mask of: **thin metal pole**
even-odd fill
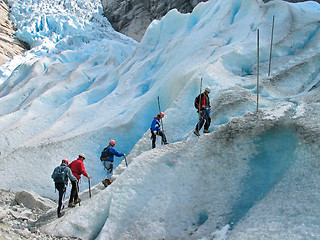
[[[257,106],[256,110],[258,111],[259,105],[259,28],[257,31]]]
[[[201,107],[201,100],[202,86],[202,78],[201,76],[200,83],[200,92],[199,103],[198,107],[199,106],[198,110],[199,118],[200,120],[201,115],[200,111]]]
[[[124,156],[125,161],[127,168],[128,166],[126,156]]]
[[[273,40],[274,30],[274,26],[275,16],[273,15],[272,29],[271,38],[270,50],[269,63],[268,76],[270,77],[271,62],[272,54]]]
[[[80,178],[77,182],[76,180],[76,191],[79,199],[79,182]],[[79,202],[79,207],[80,205],[80,200]]]
[[[201,76],[200,85],[200,95],[202,92],[202,84],[203,78]],[[201,101],[200,100],[200,102],[201,102]]]
[[[158,95],[158,100],[159,114],[161,112],[160,101],[160,99]],[[160,119],[162,130],[163,134],[164,132],[164,128],[162,118]],[[162,146],[164,144],[163,140],[161,140]]]
[[[89,196],[91,199],[91,187],[90,178],[88,178],[89,190]]]

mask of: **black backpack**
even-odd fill
[[[65,171],[66,166],[59,166],[55,169],[54,174],[54,182],[57,183],[65,183],[66,181],[66,169]]]
[[[107,159],[113,155],[110,153],[110,146],[109,146],[105,148],[104,148],[102,152],[101,153],[100,160],[103,161]]]
[[[196,97],[194,101],[194,105],[197,110],[199,110],[200,106],[199,108],[199,103],[201,100],[203,96],[203,93],[200,94]]]

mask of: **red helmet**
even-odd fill
[[[162,119],[164,117],[164,113],[162,112],[161,112],[157,115],[160,116]]]
[[[117,145],[116,144],[115,140],[110,140],[109,144],[113,146]]]
[[[69,161],[67,159],[63,159],[62,162],[63,163],[67,163],[65,164],[69,165]]]

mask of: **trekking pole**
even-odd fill
[[[90,178],[88,178],[89,190],[89,196],[91,199],[91,187]]]
[[[161,112],[160,103],[160,99],[158,95],[158,100],[159,114]],[[162,118],[160,119],[162,130],[163,134],[164,132],[164,128]],[[164,144],[163,139],[161,140],[162,146]]]
[[[66,189],[65,187],[63,194],[62,199],[61,203],[62,201],[62,204],[60,210],[61,212],[64,208],[64,201],[66,193]]]
[[[200,85],[200,92],[199,103],[198,107],[199,106],[198,110],[199,116],[199,121],[202,117],[201,116],[200,107],[201,109],[201,100],[202,86],[202,78],[201,76]]]
[[[124,156],[125,162],[127,167],[128,167],[127,160],[126,161],[126,156]]]
[[[76,186],[77,184],[76,188],[77,194],[79,199],[79,182],[80,178],[77,183],[76,181]],[[79,205],[80,207],[80,203],[79,201]]]

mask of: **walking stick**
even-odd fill
[[[128,167],[127,160],[126,161],[126,156],[124,156],[125,162],[127,167]]]
[[[159,114],[161,112],[160,103],[160,99],[158,95],[158,100]],[[162,130],[163,134],[164,132],[164,128],[162,118],[160,119]],[[163,139],[161,139],[162,146],[164,144]]]
[[[200,120],[201,119],[202,119],[200,108],[201,108],[201,100],[202,86],[202,78],[201,76],[200,85],[200,92],[199,103],[198,107],[199,106],[198,110],[199,118],[199,122]]]
[[[91,187],[90,178],[88,178],[89,190],[89,196],[91,199]]]
[[[79,182],[80,178],[76,183],[76,188],[78,199],[79,197]],[[79,201],[79,205],[80,207],[80,203]]]
[[[200,85],[200,96],[202,92],[202,78],[201,76]],[[201,95],[199,98],[199,108],[198,111],[199,109],[199,113],[200,115],[201,101]]]

